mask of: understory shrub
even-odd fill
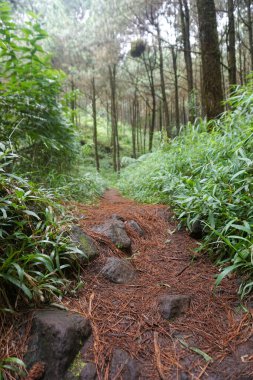
[[[54,295],[59,296],[68,288],[69,282],[66,278],[66,274],[71,267],[71,273],[78,273],[80,257],[85,255],[75,247],[68,236],[69,220],[64,216],[63,209],[55,203],[52,193],[48,190],[40,188],[28,181],[9,172],[9,168],[16,156],[0,142],[0,313],[17,308],[21,303],[35,304],[49,299]]]
[[[65,76],[63,72],[52,68],[51,57],[43,48],[43,40],[47,39],[47,34],[42,28],[36,16],[30,14],[26,16],[25,21],[18,23],[13,21],[9,3],[0,1],[0,73],[1,77],[0,88],[0,135],[1,141],[11,141],[12,149],[19,154],[18,166],[23,165],[23,173],[28,169],[49,171],[52,167],[58,170],[69,166],[78,148],[75,129],[69,118],[69,113],[61,93],[61,89]]]
[[[81,173],[75,175],[59,174],[52,172],[47,178],[47,185],[55,191],[56,197],[62,200],[73,200],[78,201],[84,203],[91,203],[95,201],[98,197],[102,195],[106,187],[106,183],[100,175],[96,172],[80,172]]]
[[[252,80],[247,86],[238,88],[228,101],[229,109],[220,120],[211,122],[213,128],[210,133],[210,123],[199,119],[195,124],[187,126],[180,135],[168,144],[161,150],[150,155],[141,163],[136,162],[124,170],[119,185],[120,189],[125,193],[142,202],[162,202],[172,205],[180,221],[190,229],[196,221],[203,223],[205,235],[203,240],[202,249],[210,253],[224,267],[217,279],[217,285],[225,275],[236,270],[240,270],[242,283],[239,290],[242,296],[249,293],[253,288],[253,144],[253,85]]]

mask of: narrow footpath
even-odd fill
[[[108,190],[98,205],[88,206],[76,203],[71,204],[79,225],[85,232],[96,240],[100,253],[98,257],[86,267],[83,273],[84,288],[80,291],[77,298],[66,298],[63,303],[70,310],[77,311],[88,318],[92,325],[92,337],[83,350],[84,361],[96,364],[97,375],[89,378],[105,380],[130,380],[134,379],[149,380],[198,380],[248,380],[253,379],[253,340],[252,335],[253,301],[248,299],[243,307],[237,295],[238,284],[235,275],[225,279],[217,290],[214,286],[214,277],[218,270],[209,260],[205,254],[194,252],[199,243],[190,237],[185,229],[178,231],[176,220],[166,206],[138,204],[121,196],[114,190]],[[111,241],[97,226],[104,226],[111,217],[124,223],[126,232],[131,241],[131,249],[125,249]],[[111,281],[103,269],[109,258],[124,258],[134,271],[128,279],[119,283]]]

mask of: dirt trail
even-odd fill
[[[114,190],[108,190],[97,206],[86,206],[74,203],[74,212],[79,219],[81,228],[99,241],[100,256],[86,268],[83,274],[85,286],[77,299],[68,299],[64,301],[68,308],[82,313],[92,321],[93,339],[85,356],[86,361],[92,361],[96,363],[100,379],[111,379],[109,375],[112,353],[115,348],[120,348],[126,351],[141,364],[141,380],[210,379],[253,379],[253,366],[252,317],[251,313],[244,313],[240,307],[240,302],[236,294],[237,286],[235,278],[226,279],[218,291],[214,291],[214,276],[218,271],[204,255],[195,255],[194,250],[197,246],[197,242],[189,237],[186,231],[177,231],[173,216],[166,206],[158,205],[142,205],[123,198]],[[119,215],[126,220],[135,220],[146,233],[142,238],[128,227],[127,231],[132,240],[133,254],[130,259],[137,272],[137,276],[130,284],[122,285],[111,283],[101,275],[101,269],[106,259],[111,256],[126,257],[120,250],[93,232],[91,228],[107,220],[113,214]],[[160,316],[157,305],[157,297],[164,294],[181,294],[190,295],[192,299],[190,309],[186,314],[172,321],[166,321]],[[204,353],[208,354],[214,361],[206,361],[203,357]],[[184,344],[202,350],[197,352],[188,348]],[[114,380],[122,378],[120,372]]]

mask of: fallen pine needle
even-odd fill
[[[159,375],[161,380],[165,380],[165,376],[163,370],[161,360],[160,348],[158,342],[158,332],[155,331],[154,334],[154,342],[155,356],[157,368]]]

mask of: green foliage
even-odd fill
[[[25,373],[23,369],[25,368],[25,364],[19,359],[14,357],[10,357],[8,358],[7,358],[0,360],[0,380],[6,380],[6,376],[4,374],[7,372],[12,374],[13,375],[25,377]]]
[[[97,172],[91,173],[92,172],[81,173],[74,175],[51,173],[47,178],[48,182],[48,186],[55,190],[57,198],[68,200],[74,200],[85,203],[90,203],[96,200],[100,196],[102,195],[106,187],[106,183],[102,178]]]
[[[67,220],[63,214],[63,210],[54,202],[52,194],[44,189],[38,188],[33,184],[8,172],[9,168],[16,157],[6,149],[1,142],[0,147],[0,262],[0,311],[16,307],[22,299],[31,303],[42,302],[54,295],[59,295],[66,289],[68,282],[65,276],[68,268],[72,267],[75,273],[78,269],[79,258],[83,255],[71,242],[67,234]]]
[[[24,24],[16,24],[11,19],[8,3],[0,2],[0,73],[1,77],[0,90],[0,134],[2,142],[11,140],[13,148],[22,155],[23,161],[28,160],[30,165],[42,167],[52,165],[58,167],[71,160],[66,160],[66,156],[72,156],[75,149],[75,136],[72,125],[65,116],[66,110],[59,100],[61,87],[65,75],[51,67],[50,58],[42,48],[42,42],[47,36],[46,32],[42,29],[39,23],[33,15],[28,15]],[[65,160],[61,159],[64,154]]]
[[[135,164],[126,169],[120,182],[120,188],[126,193],[143,202],[163,202],[171,204],[182,224],[191,229],[195,221],[199,220],[203,222],[205,235],[202,248],[216,258],[218,263],[225,265],[225,270],[217,277],[217,285],[229,273],[239,269],[243,275],[240,290],[242,297],[253,289],[253,185],[252,177],[253,171],[253,100],[252,89],[253,85],[251,81],[247,87],[238,88],[228,102],[232,109],[223,115],[222,119],[216,122],[212,121],[213,129],[210,133],[208,123],[200,120],[193,126],[189,126],[175,139],[161,151],[150,155],[140,164]]]

